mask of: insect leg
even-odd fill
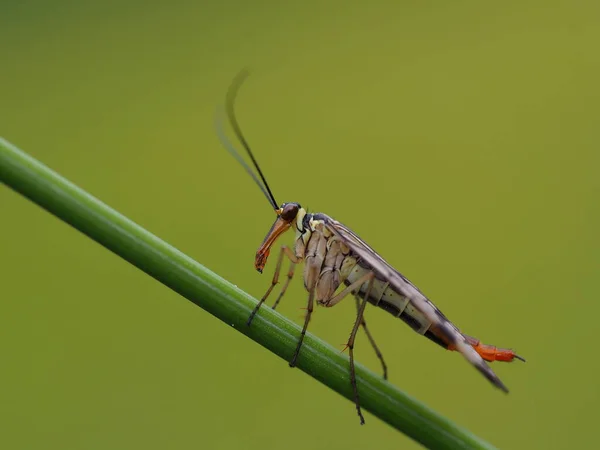
[[[509,349],[498,348],[492,345],[482,344],[479,339],[463,334],[468,344],[472,346],[483,359],[489,362],[498,361],[511,362],[515,359],[525,361],[525,359],[516,354],[513,350]],[[448,346],[448,350],[455,350],[454,346]]]
[[[295,367],[302,343],[306,333],[307,327],[311,317],[313,311],[314,305],[314,300],[316,288],[316,282],[313,282],[311,287],[310,287],[307,307],[304,325],[293,356],[291,361],[289,364],[290,367]]]
[[[247,324],[249,326],[254,318],[256,314],[275,286],[278,283],[280,271],[283,260],[284,255],[288,257],[292,263],[294,265],[300,261],[298,259],[288,247],[284,245],[281,248],[276,265],[274,275],[272,280],[271,285],[252,311],[248,319]],[[284,288],[287,288],[288,282]]]
[[[387,366],[384,360],[383,356],[373,338],[368,328],[367,327],[366,322],[364,318],[364,313],[361,319],[361,324],[377,356],[381,363],[383,370],[383,378],[387,380]],[[357,315],[360,310],[361,304],[359,295],[355,295],[357,311]]]
[[[372,279],[375,275],[371,272],[368,272],[360,278],[345,288],[330,299],[324,299],[322,302],[323,306],[328,307],[334,306],[338,303],[349,294],[358,289],[366,282]],[[368,295],[366,298],[368,299]]]
[[[350,379],[354,394],[356,409],[362,426],[365,422],[361,411],[357,384],[356,379],[354,359],[354,355],[353,353],[355,340],[358,329],[362,322],[365,308],[374,282],[374,276],[372,272],[370,272],[371,277],[368,281],[367,289],[363,300],[358,309],[357,317],[348,341],[347,346],[349,350],[350,364]]]
[[[290,268],[287,275],[287,279],[282,289],[272,307],[272,309],[276,309],[279,303],[286,291],[293,277],[296,266],[295,262],[291,261],[290,266]]]

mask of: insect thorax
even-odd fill
[[[330,231],[325,225],[323,220],[319,219],[318,215],[307,213],[302,209],[298,214],[296,225],[295,253],[298,258],[302,258],[305,262],[304,275],[304,285],[309,292],[316,282],[315,298],[318,302],[326,304],[334,295],[339,286],[343,283],[350,272],[352,267],[356,265],[356,261],[347,245]]]

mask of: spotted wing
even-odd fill
[[[410,281],[388,263],[376,252],[350,229],[341,223],[323,214],[318,214],[316,218],[323,220],[324,225],[335,235],[344,241],[348,246],[360,259],[362,263],[370,267],[377,276],[385,279],[395,291],[408,298],[413,306],[423,314],[439,331],[443,333],[449,343],[455,346],[471,364],[475,366],[492,384],[504,391],[509,392],[506,387],[481,357],[467,341],[463,335],[429,299]]]

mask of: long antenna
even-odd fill
[[[253,171],[251,167],[247,164],[231,142],[225,134],[223,125],[224,123],[225,112],[222,107],[217,109],[215,117],[215,125],[218,137],[224,147],[242,166],[261,190],[267,199],[272,205],[274,209],[277,209],[277,205],[272,203],[272,201],[266,189],[258,177]]]
[[[235,114],[234,105],[239,89],[245,80],[250,74],[245,68],[235,77],[230,86],[226,96],[225,110],[231,126],[236,136],[248,154],[260,178],[260,181],[252,170],[245,162],[239,153],[226,137],[223,131],[222,121],[218,115],[216,119],[217,132],[222,143],[225,147],[247,171],[255,181],[274,209],[278,209],[279,207],[251,149],[240,128]]]

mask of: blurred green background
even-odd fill
[[[216,141],[212,115],[237,71],[248,65],[253,73],[239,97],[239,118],[279,201],[298,201],[313,211],[324,211],[349,225],[432,298],[463,331],[496,345],[516,348],[529,362],[493,366],[512,392],[505,397],[455,354],[441,350],[381,310],[367,309],[367,318],[388,363],[392,383],[502,449],[590,447],[594,441],[600,394],[595,346],[600,289],[599,137],[600,99],[600,7],[597,2],[430,2],[344,1],[100,2],[30,1],[0,3],[0,134],[80,186],[257,297],[268,287],[273,263],[262,277],[253,270],[253,255],[273,220],[272,210],[249,178]],[[187,449],[208,448],[287,449],[414,448],[418,445],[368,414],[366,427],[360,427],[352,404],[236,332],[4,186],[0,188],[0,443],[4,449]],[[344,302],[333,309],[317,309],[311,331],[334,345],[345,342],[354,318],[354,302]],[[306,297],[298,278],[280,311],[299,322]],[[364,335],[359,333],[358,359],[379,372],[379,365]]]

